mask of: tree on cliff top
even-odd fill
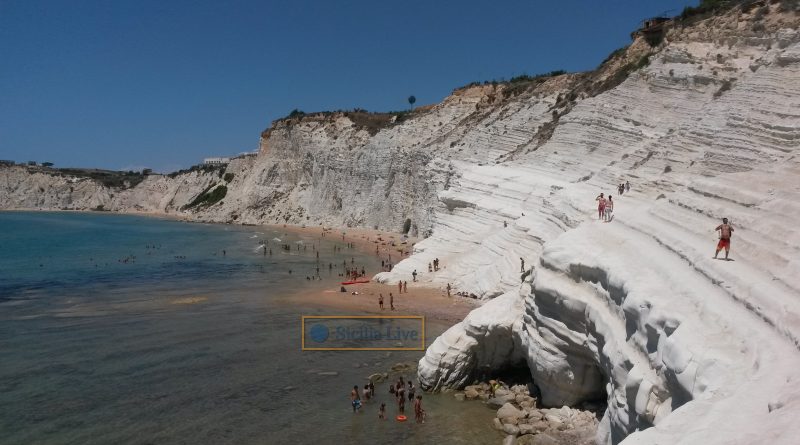
[[[414,105],[414,104],[416,101],[416,100],[415,96],[412,95],[408,97],[408,102],[411,106],[412,110]]]

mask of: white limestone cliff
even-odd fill
[[[0,208],[62,208],[168,212],[199,220],[246,223],[280,222],[375,227],[398,231],[409,218],[415,231],[431,235],[416,245],[413,255],[375,278],[392,284],[417,269],[422,285],[445,287],[446,283],[487,302],[434,341],[419,364],[419,382],[428,389],[469,384],[483,369],[526,364],[546,404],[560,406],[604,396],[609,404],[598,437],[599,443],[674,443],[697,444],[794,443],[800,432],[794,419],[800,412],[800,389],[795,382],[800,364],[800,272],[800,235],[793,220],[800,212],[800,18],[786,1],[733,10],[693,24],[671,23],[663,43],[653,49],[641,39],[591,73],[555,76],[517,92],[509,85],[468,87],[403,121],[372,126],[353,114],[333,113],[281,120],[262,136],[261,154],[229,164],[230,183],[214,172],[190,172],[173,177],[153,176],[126,190],[109,189],[93,183],[28,173],[23,167],[0,168]],[[734,224],[733,262],[713,260],[714,228],[725,215]],[[208,187],[223,183],[229,188],[224,200],[206,208],[183,209]],[[597,221],[594,198],[600,192],[615,195],[615,219],[608,224]],[[618,197],[614,186],[628,179],[633,191]],[[428,274],[426,265],[437,257],[443,265],[438,272]]]

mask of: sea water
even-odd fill
[[[363,265],[369,273],[378,271],[379,258],[347,248],[339,234],[315,238],[288,233],[276,228],[187,223],[157,218],[97,213],[0,212],[0,444],[124,444],[443,443],[498,443],[501,437],[489,429],[493,411],[478,402],[458,402],[450,395],[423,395],[428,421],[423,425],[395,422],[396,406],[386,384],[376,384],[377,400],[365,403],[361,413],[353,414],[348,398],[351,387],[364,384],[369,374],[388,371],[394,363],[420,360],[422,352],[350,351],[300,351],[301,315],[342,315],[340,311],[296,304],[290,295],[315,286],[336,289],[343,261]],[[385,401],[390,420],[378,421],[377,409]],[[322,282],[305,279],[316,273],[318,251]],[[443,328],[429,325],[429,340]],[[409,402],[405,412],[413,420],[413,410]],[[346,294],[332,293],[330,298],[346,298]]]

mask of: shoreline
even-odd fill
[[[399,315],[417,315],[425,317],[426,323],[431,322],[441,326],[449,327],[462,321],[470,311],[481,305],[476,300],[457,296],[447,297],[444,289],[418,283],[409,282],[408,293],[398,293],[398,286],[378,283],[372,280],[372,276],[386,270],[379,270],[374,273],[368,273],[369,283],[344,286],[348,292],[340,292],[340,281],[345,281],[345,277],[338,277],[335,285],[327,282],[288,294],[288,302],[306,305],[319,305],[328,309],[363,312],[370,314]],[[394,264],[412,254],[414,244],[420,240],[416,237],[408,237],[396,232],[363,228],[282,224],[251,224],[216,222],[191,219],[183,215],[160,212],[134,211],[113,211],[45,209],[0,209],[1,212],[82,213],[104,215],[126,215],[158,218],[180,222],[262,228],[335,241],[353,244],[353,248],[364,254],[373,254]],[[389,293],[395,296],[396,311],[389,310]],[[385,310],[381,311],[378,305],[378,296],[383,293]]]

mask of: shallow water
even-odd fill
[[[366,266],[368,273],[377,271],[378,258],[351,250],[333,253],[334,244],[344,246],[340,237],[309,238],[260,227],[191,224],[153,218],[105,214],[0,212],[0,442],[4,444],[131,443],[139,444],[358,443],[498,443],[501,437],[489,429],[493,411],[478,403],[459,403],[447,395],[423,395],[428,420],[424,425],[377,420],[378,403],[385,400],[392,419],[397,411],[385,384],[376,385],[377,401],[366,402],[361,413],[353,415],[348,397],[351,386],[363,384],[371,373],[385,371],[396,362],[418,361],[422,352],[344,351],[300,351],[300,315],[330,315],[334,311],[296,305],[285,292],[322,284],[304,279],[316,271],[316,254],[319,250],[323,282],[333,287],[343,260]],[[258,245],[266,239],[274,255],[264,256]],[[274,237],[292,246],[291,254],[280,250]],[[429,340],[444,327],[428,325]],[[335,377],[318,374],[327,371],[339,372]],[[327,263],[338,264],[329,274]],[[409,404],[405,414],[414,414]]]

